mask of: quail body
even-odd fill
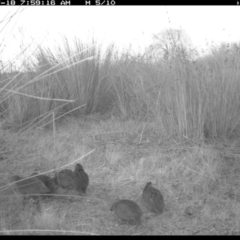
[[[141,224],[141,221],[142,211],[138,204],[131,200],[124,199],[120,200],[119,200],[112,204],[111,211],[115,211],[114,212],[117,216],[117,217],[126,222],[132,225],[136,225]]]
[[[157,214],[161,214],[163,212],[164,208],[164,200],[163,196],[159,190],[153,187],[151,182],[148,182],[143,190],[142,197],[142,199],[147,209],[152,212]]]
[[[37,177],[33,177],[25,179],[19,176],[16,175],[11,178],[11,180],[16,183],[14,183],[14,188],[19,194],[24,195],[36,195],[47,194],[51,192],[49,188],[39,179]]]
[[[39,175],[35,176],[40,179],[47,187],[51,192],[51,193],[55,193],[58,188],[58,186],[55,182],[54,179],[44,174]]]
[[[89,184],[89,179],[88,175],[84,170],[82,165],[80,164],[76,164],[74,172],[75,173],[76,189],[77,191],[85,193],[87,188]]]
[[[72,171],[68,169],[64,169],[55,175],[54,179],[55,183],[64,189],[72,190],[76,188],[75,177],[75,173]]]

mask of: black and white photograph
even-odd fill
[[[16,0],[2,0],[0,7],[0,235],[75,235],[80,236],[127,235],[240,235],[240,34],[239,30],[240,10],[239,6],[195,5],[149,5],[97,6],[30,6],[12,5]]]

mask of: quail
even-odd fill
[[[159,190],[153,187],[151,182],[148,182],[143,190],[142,197],[143,202],[148,210],[152,212],[157,214],[161,214],[163,212],[164,206],[164,201],[163,196]]]
[[[58,188],[58,186],[55,182],[54,179],[44,174],[39,175],[37,173],[33,173],[32,176],[38,175],[36,177],[36,178],[40,179],[46,186],[51,192],[51,193],[55,193]]]
[[[55,174],[54,180],[57,185],[64,189],[72,190],[76,188],[75,175],[76,174],[72,171],[68,169],[65,169],[61,171],[60,172]]]
[[[80,164],[76,164],[74,172],[75,173],[76,189],[77,191],[85,193],[87,188],[89,184],[89,179],[88,175],[84,170],[82,165]]]
[[[141,224],[141,221],[142,211],[138,204],[131,200],[123,199],[121,200],[115,201],[111,207],[111,211],[115,211],[114,212],[117,216],[119,218],[125,222],[126,222],[132,225],[136,225]]]
[[[15,175],[11,177],[11,180],[16,183],[14,183],[14,189],[21,195],[36,195],[47,194],[51,192],[49,188],[39,179],[37,177],[33,177],[25,179],[19,176]]]

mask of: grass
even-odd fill
[[[68,193],[64,196],[55,196],[49,199],[42,200],[39,208],[29,203],[25,205],[21,204],[21,200],[10,192],[7,194],[2,191],[1,198],[6,200],[1,202],[1,227],[3,234],[116,234],[238,234],[239,224],[239,198],[237,188],[239,172],[239,161],[229,153],[228,157],[222,156],[215,146],[201,145],[191,141],[183,143],[165,139],[157,142],[150,138],[153,136],[149,125],[136,125],[134,121],[119,122],[115,120],[111,120],[96,123],[84,120],[72,119],[56,130],[55,143],[55,151],[52,136],[49,131],[42,130],[34,131],[21,138],[16,144],[15,151],[7,160],[1,162],[1,185],[7,184],[8,175],[6,170],[10,169],[23,176],[29,176],[37,167],[40,172],[46,172],[50,169],[54,170],[61,166],[74,162],[79,156],[83,156],[92,149],[97,150],[80,161],[84,167],[90,178],[90,184],[86,196],[71,197]],[[137,228],[123,224],[109,209],[116,198],[126,198],[136,201],[144,211],[143,220],[143,225]],[[150,180],[163,193],[166,204],[165,213],[156,217],[147,211],[141,201],[141,195],[144,185]],[[143,139],[139,142],[140,134],[143,128],[148,128],[148,141]],[[16,137],[17,133],[12,133],[12,139]],[[71,164],[67,168],[74,169]],[[231,157],[231,166],[228,162]]]
[[[153,61],[144,55],[136,56],[128,52],[121,54],[111,46],[104,52],[95,40],[87,45],[76,39],[71,45],[66,38],[62,47],[55,51],[37,46],[37,50],[24,63],[21,70],[12,69],[6,65],[2,65],[0,77],[0,110],[2,118],[0,133],[1,139],[0,186],[0,234],[57,234],[98,235],[102,234],[151,235],[161,234],[165,235],[222,234],[236,235],[240,233],[239,214],[239,146],[238,133],[239,119],[239,52],[232,47],[227,50],[220,46],[210,54],[193,61],[176,57],[167,62],[161,60]],[[63,168],[73,169],[76,162],[80,162],[90,177],[90,183],[86,196],[73,196],[69,193],[65,193],[41,200],[38,205],[24,201],[12,191],[8,182],[9,172],[28,177],[35,171],[51,175]],[[144,213],[141,226],[135,227],[124,224],[109,210],[116,198],[125,198],[137,201]],[[146,210],[141,200],[142,191],[147,181],[151,181],[163,194],[166,204],[164,213],[159,216],[154,216]]]

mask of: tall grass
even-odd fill
[[[90,44],[85,44],[76,38],[72,44],[66,39],[62,39],[64,44],[55,52],[48,48],[43,49],[40,45],[24,67],[28,71],[14,72],[1,71],[1,91],[0,108],[5,119],[12,125],[23,126],[30,122],[46,124],[52,121],[52,112],[57,119],[67,114],[77,116],[86,115],[96,113],[114,115],[122,119],[134,119],[148,121],[156,121],[163,132],[167,135],[176,135],[180,137],[199,139],[206,137],[218,137],[233,133],[239,121],[239,64],[240,59],[239,51],[223,51],[219,48],[206,57],[199,58],[195,62],[175,56],[171,61],[165,62],[160,59],[153,61],[145,55],[141,56],[135,56],[127,51],[121,54],[115,50],[114,45],[110,46],[105,53],[94,39]]]

